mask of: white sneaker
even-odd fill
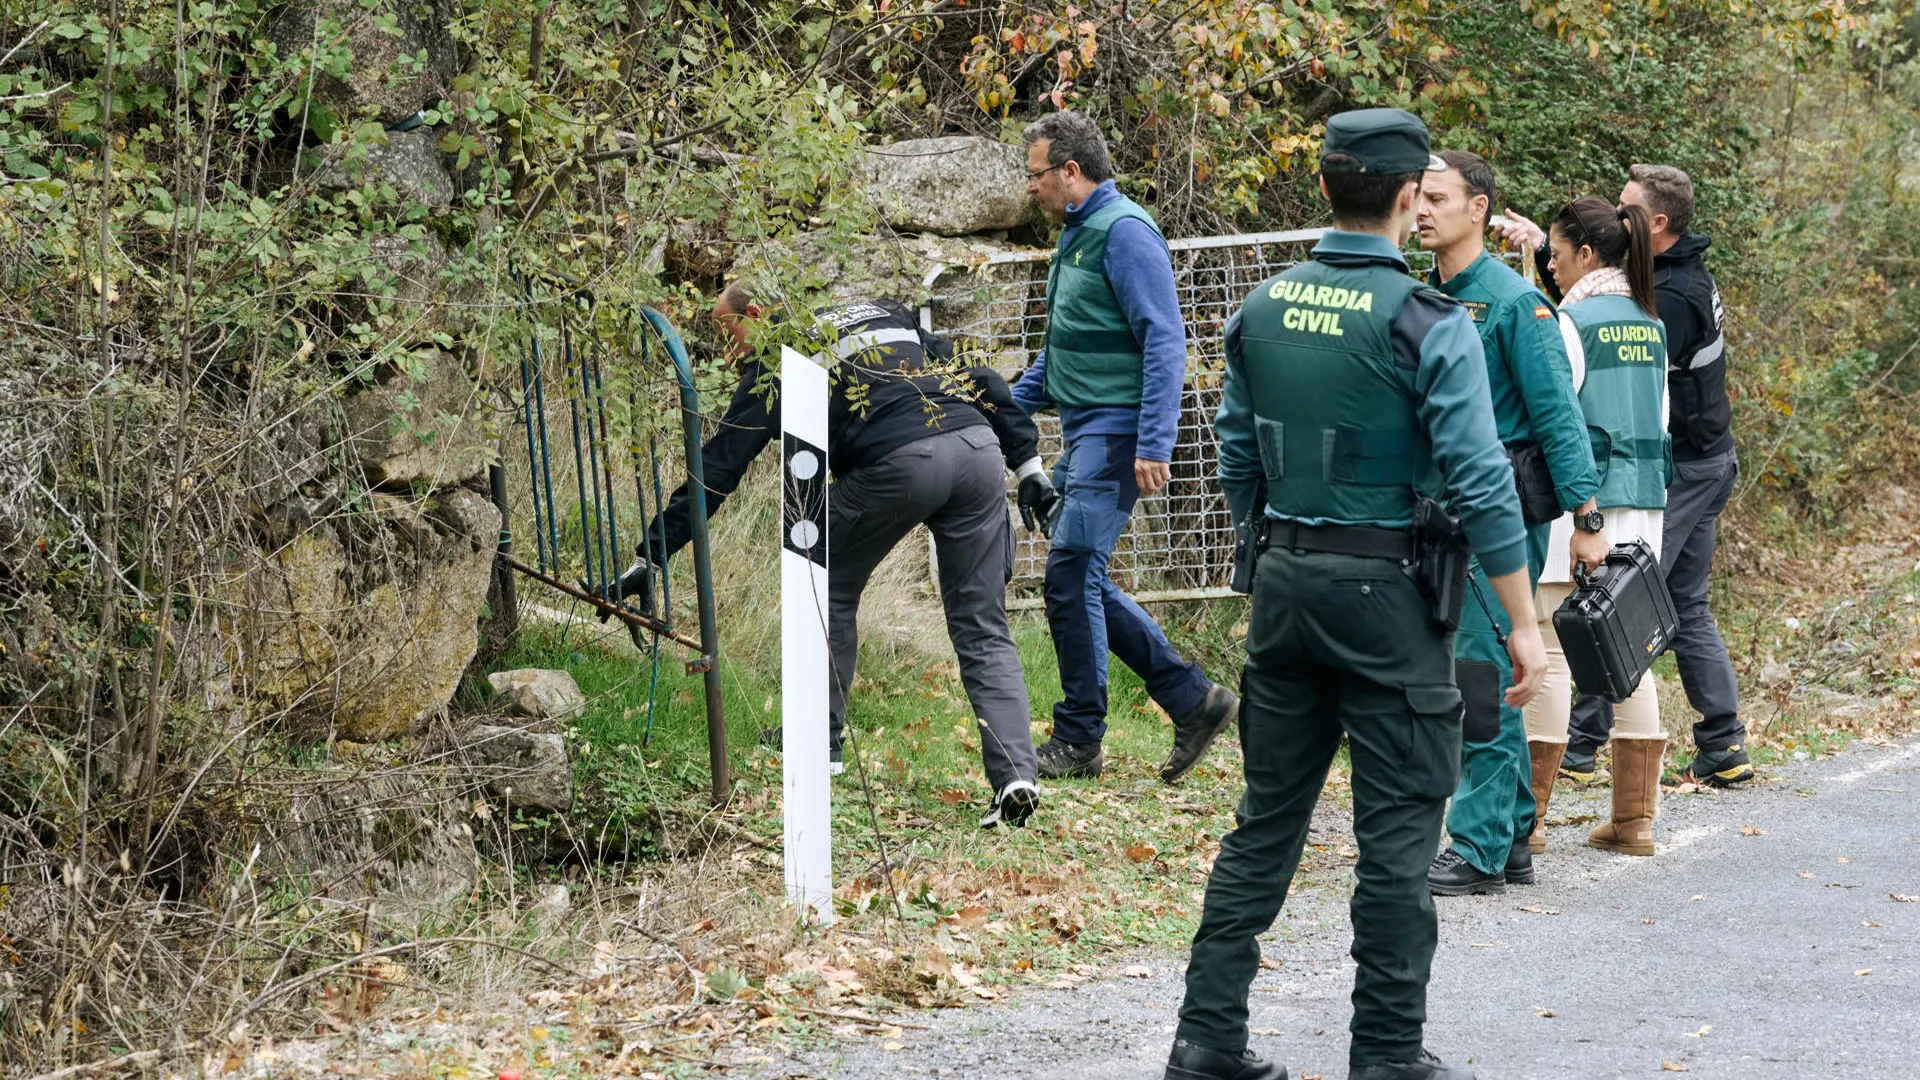
[[[989,812],[978,822],[981,828],[993,828],[1003,822],[1013,827],[1022,827],[1041,802],[1041,791],[1034,782],[1025,780],[1015,780],[1006,785],[995,797]]]

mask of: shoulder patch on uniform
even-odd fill
[[[1461,304],[1465,307],[1472,321],[1476,323],[1483,323],[1487,321],[1489,312],[1489,305],[1484,302],[1462,300]]]
[[[1537,319],[1548,319],[1553,317],[1553,313],[1550,307],[1543,305],[1537,305],[1534,309],[1534,317]]]

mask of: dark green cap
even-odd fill
[[[1340,113],[1328,120],[1323,145],[1321,171],[1328,174],[1396,175],[1426,171],[1446,171],[1448,165],[1431,153],[1428,131],[1420,119],[1407,111],[1393,108],[1371,108]],[[1334,154],[1346,155],[1347,160],[1331,163],[1325,159]]]

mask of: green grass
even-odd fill
[[[976,824],[990,797],[978,758],[977,729],[925,588],[910,571],[873,586],[849,720],[848,772],[834,784],[834,854],[840,929],[825,938],[793,927],[780,897],[780,761],[757,737],[779,721],[778,621],[764,607],[770,566],[743,560],[721,567],[721,661],[734,796],[717,814],[709,807],[706,728],[699,676],[684,673],[685,650],[663,646],[648,729],[651,668],[645,656],[596,645],[597,626],[526,623],[516,649],[492,667],[565,667],[591,699],[572,731],[578,797],[569,821],[576,835],[615,832],[643,838],[625,849],[640,861],[586,868],[607,878],[660,873],[696,883],[679,902],[682,921],[706,929],[679,939],[710,970],[730,970],[770,999],[797,992],[829,1005],[837,999],[786,962],[794,952],[863,949],[878,941],[889,959],[863,962],[859,1002],[954,1003],[1013,980],[1075,978],[1087,963],[1142,947],[1179,948],[1191,938],[1209,868],[1242,788],[1238,747],[1229,737],[1177,788],[1157,780],[1172,730],[1131,671],[1112,663],[1106,774],[1098,780],[1047,782],[1045,802],[1028,829],[983,831]],[[1912,727],[1916,641],[1920,643],[1920,574],[1904,572],[1914,564],[1874,557],[1869,568],[1794,582],[1791,592],[1758,576],[1723,578],[1714,603],[1741,678],[1749,717],[1773,716],[1750,741],[1757,765],[1830,752],[1854,738]],[[1233,600],[1158,606],[1153,611],[1182,653],[1229,686],[1238,678],[1247,604]],[[1033,738],[1043,741],[1059,684],[1044,618],[1020,611],[1012,621],[1032,704]],[[1795,694],[1758,687],[1759,666],[1768,659],[1791,662],[1801,684],[1870,697],[1879,703],[1872,716],[1842,723]],[[1350,886],[1351,846],[1335,840],[1308,847],[1298,885],[1336,898]],[[1670,657],[1660,661],[1664,721],[1690,755],[1689,711]],[[1335,761],[1327,793],[1337,807],[1348,796],[1344,753]],[[967,976],[929,975],[922,964],[931,953]],[[721,834],[716,846],[673,842],[697,830]],[[766,524],[754,503],[743,529]],[[1783,630],[1788,615],[1800,619],[1801,632]]]
[[[979,905],[1001,926],[981,958],[1017,955],[1038,967],[1053,966],[1104,948],[1183,944],[1191,936],[1206,875],[1241,788],[1239,749],[1229,736],[1176,788],[1162,784],[1156,773],[1171,744],[1171,723],[1149,700],[1138,677],[1116,661],[1111,670],[1106,773],[1099,780],[1047,781],[1045,802],[1027,829],[978,829],[991,794],[982,775],[975,724],[952,659],[877,639],[863,650],[849,708],[848,770],[834,786],[834,858],[843,912],[857,922],[891,923],[896,899],[907,924],[953,924],[956,911]],[[707,792],[706,736],[698,676],[684,675],[680,651],[662,651],[651,738],[644,746],[650,669],[645,657],[615,655],[590,644],[582,629],[530,623],[514,652],[494,665],[565,667],[592,702],[575,726],[580,827],[601,828],[601,816],[676,812],[691,818],[704,812]],[[777,650],[771,667],[722,652],[733,797],[722,817],[743,834],[779,844],[779,757],[758,743],[759,730],[779,722]],[[1155,612],[1183,653],[1228,686],[1238,680],[1246,603],[1163,605]],[[1012,622],[1032,700],[1034,740],[1043,741],[1059,682],[1047,625],[1037,612],[1018,612]],[[767,870],[779,866],[774,851],[754,857]],[[1342,798],[1344,767],[1337,763],[1333,791]],[[890,882],[881,859],[883,848],[895,871]]]

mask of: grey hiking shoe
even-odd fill
[[[1100,776],[1104,765],[1104,755],[1101,742],[1080,744],[1065,742],[1055,737],[1037,749],[1038,769],[1040,777],[1051,779],[1076,778],[1094,778]]]
[[[1726,787],[1753,780],[1756,774],[1742,745],[1734,745],[1721,750],[1699,750],[1691,763],[1679,770],[1677,777],[1678,781],[1697,783],[1712,787]]]
[[[1207,693],[1200,704],[1193,709],[1173,719],[1174,735],[1173,749],[1160,771],[1162,781],[1173,784],[1188,773],[1201,759],[1219,733],[1238,716],[1240,702],[1238,695],[1216,684]]]

